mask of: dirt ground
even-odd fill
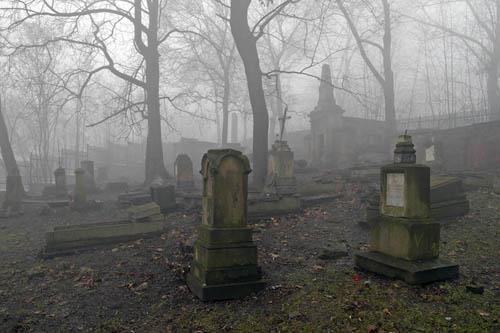
[[[185,285],[184,276],[189,267],[200,215],[175,213],[168,216],[168,232],[158,237],[107,246],[73,255],[44,260],[38,256],[44,244],[45,233],[51,226],[101,221],[123,217],[126,213],[112,201],[106,202],[103,209],[81,214],[61,207],[42,217],[37,207],[27,207],[25,216],[0,220],[0,332],[76,332],[83,331],[124,332],[410,332],[500,332],[500,294],[500,198],[483,191],[467,192],[472,205],[470,215],[444,224],[441,234],[441,255],[460,264],[460,276],[457,280],[412,287],[400,281],[387,279],[356,270],[353,264],[353,252],[367,248],[367,231],[357,223],[363,220],[364,211],[357,195],[347,196],[334,202],[306,209],[299,214],[254,223],[254,238],[259,248],[259,261],[268,284],[263,292],[242,300],[208,303],[202,303],[191,294]],[[349,252],[347,257],[319,259],[325,249],[336,248],[343,243]],[[484,294],[472,293],[465,288],[472,283],[483,286]]]

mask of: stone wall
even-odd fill
[[[437,168],[447,171],[493,171],[500,168],[500,121],[481,123],[457,128],[442,130],[420,130],[412,131],[412,135],[416,144],[417,156],[417,160],[422,163],[426,163],[435,164]]]

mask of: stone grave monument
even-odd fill
[[[192,160],[190,158],[187,154],[179,154],[176,159],[174,165],[175,170],[176,178],[177,189],[181,190],[190,190],[194,189],[193,166]]]
[[[371,252],[355,254],[355,261],[356,265],[366,270],[390,277],[402,279],[411,284],[418,284],[458,277],[458,265],[439,258],[440,224],[430,220],[430,170],[428,166],[416,164],[416,157],[414,147],[410,136],[405,134],[400,136],[394,152],[394,163],[383,167],[381,171],[381,188],[379,212],[380,216],[371,226],[370,235]]]
[[[162,214],[166,214],[175,210],[176,206],[175,187],[172,185],[152,185],[150,189],[151,198],[160,208]]]
[[[268,172],[266,184],[266,187],[272,191],[280,195],[286,195],[295,194],[297,189],[296,180],[294,173],[294,154],[287,143],[283,138],[286,120],[290,118],[286,116],[287,108],[285,108],[284,116],[280,118],[280,135],[274,143],[270,152],[268,162]]]
[[[73,208],[78,209],[84,209],[87,205],[87,189],[85,179],[85,171],[81,168],[79,168],[74,171],[75,173],[75,184],[73,198]]]
[[[230,149],[209,150],[202,159],[203,190],[202,205],[202,223],[199,229],[199,237],[194,246],[194,258],[187,279],[187,283],[191,291],[203,301],[241,298],[264,288],[265,284],[261,277],[261,272],[257,264],[257,248],[252,239],[252,230],[247,225],[247,205],[248,175],[251,170],[247,157],[240,152]]]
[[[66,173],[64,168],[60,167],[54,171],[55,181],[55,196],[58,197],[66,197],[68,193],[67,194],[66,179]]]

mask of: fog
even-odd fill
[[[500,0],[0,0],[0,332],[499,332],[499,328],[500,134]]]

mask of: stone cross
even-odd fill
[[[278,119],[280,122],[280,139],[278,140],[282,141],[283,139],[284,132],[285,130],[285,126],[286,120],[291,119],[291,117],[289,116],[287,116],[288,106],[286,106],[284,112],[283,117],[278,118]]]

